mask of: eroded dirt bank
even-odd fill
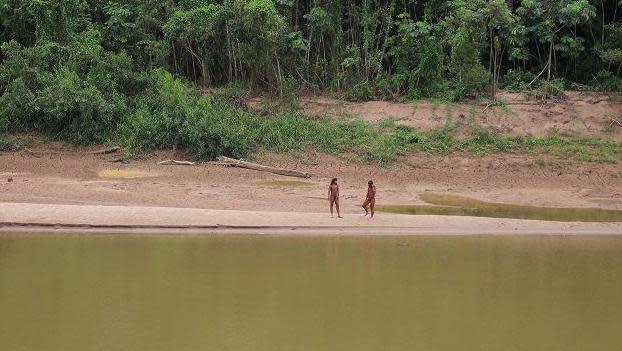
[[[552,134],[571,136],[591,136],[606,139],[622,139],[622,126],[618,124],[622,119],[622,101],[619,97],[601,93],[566,91],[563,96],[553,100],[542,100],[530,99],[519,93],[501,92],[498,97],[499,101],[495,106],[488,101],[473,101],[465,103],[448,103],[424,100],[415,102],[403,103],[384,101],[350,102],[327,97],[303,97],[300,101],[300,109],[308,116],[325,115],[335,118],[355,118],[373,122],[391,119],[397,123],[414,127],[421,130],[428,130],[440,127],[448,123],[467,125],[478,125],[504,135],[515,136],[544,136]],[[246,101],[252,107],[256,108],[270,106],[268,99],[252,98]]]

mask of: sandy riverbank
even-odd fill
[[[159,152],[128,164],[110,163],[114,155],[92,155],[87,152],[99,147],[81,148],[61,143],[33,141],[26,152],[0,152],[0,222],[15,225],[3,227],[4,231],[42,229],[84,231],[127,231],[132,226],[134,231],[221,232],[348,234],[482,234],[486,233],[557,234],[622,234],[622,223],[567,223],[487,218],[397,215],[381,213],[372,222],[363,217],[360,205],[364,197],[367,180],[373,178],[378,187],[378,205],[424,205],[420,194],[429,193],[461,195],[485,201],[544,207],[583,207],[622,210],[622,166],[618,164],[573,163],[538,166],[529,156],[508,154],[481,156],[458,154],[443,156],[418,155],[388,168],[354,162],[345,155],[340,157],[305,153],[296,159],[290,155],[258,154],[255,160],[268,165],[293,168],[314,174],[312,179],[294,179],[261,172],[207,165],[191,166],[158,166],[157,161],[171,158],[182,159],[187,156],[178,152]],[[326,197],[327,183],[335,176],[340,180],[342,209],[346,219],[330,219]]]
[[[587,223],[571,222],[567,223],[508,219],[436,216],[417,216],[382,214],[371,220],[361,215],[349,215],[342,219],[328,217],[325,213],[279,212],[198,209],[162,207],[70,205],[14,203],[0,203],[0,231],[5,232],[25,231],[107,233],[125,232],[134,233],[227,233],[270,234],[324,234],[347,235],[465,235],[488,234],[543,234],[588,235],[622,234],[622,223]]]

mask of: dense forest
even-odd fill
[[[565,89],[622,91],[622,0],[359,0],[355,1],[295,0],[50,0],[0,0],[0,131],[36,131],[82,144],[121,139],[132,149],[146,149],[177,144],[186,145],[205,158],[219,154],[244,155],[256,145],[278,144],[281,149],[299,144],[296,131],[286,135],[268,133],[286,123],[278,119],[267,122],[220,98],[201,95],[197,86],[233,88],[265,92],[285,99],[300,92],[337,94],[350,99],[407,99],[434,98],[455,101],[480,95],[495,99],[497,89],[522,90],[535,89],[547,95]],[[314,123],[299,116],[288,116],[304,125],[299,133],[307,133]],[[250,131],[243,133],[231,129],[243,126]],[[348,124],[335,132],[355,128]]]

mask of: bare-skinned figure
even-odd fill
[[[339,198],[339,186],[337,182],[337,178],[333,178],[329,186],[328,191],[328,197],[330,205],[331,218],[332,216],[333,218],[333,209],[335,206],[338,216],[338,218],[344,218],[340,215]]]
[[[371,213],[371,218],[375,217],[374,216],[375,199],[376,193],[376,188],[371,179],[368,183],[368,186],[366,198],[362,206],[365,211],[365,216],[366,216]]]

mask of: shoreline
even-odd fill
[[[331,218],[324,213],[302,212],[275,212],[161,207],[47,204],[23,203],[6,203],[0,203],[0,235],[10,233],[124,234],[181,235],[237,234],[271,235],[388,236],[432,235],[437,236],[488,235],[622,235],[622,223],[564,222],[458,216],[379,214],[372,221],[360,215],[350,215],[344,219]]]
[[[292,237],[296,236],[305,237],[321,236],[334,237],[407,237],[417,236],[426,237],[503,236],[589,236],[593,237],[604,236],[622,236],[622,232],[615,230],[611,231],[603,230],[596,232],[590,230],[586,231],[553,232],[531,229],[509,232],[497,230],[490,228],[479,230],[466,231],[445,229],[441,228],[435,231],[428,229],[420,231],[415,228],[377,228],[373,230],[345,228],[341,227],[333,228],[296,227],[260,228],[242,228],[212,227],[208,228],[170,227],[118,227],[68,226],[16,225],[8,225],[0,224],[0,237],[15,235],[19,236],[44,235],[68,235],[135,236],[208,236],[212,235],[251,236],[277,236]]]
[[[392,168],[358,164],[336,156],[322,155],[313,166],[287,155],[266,153],[256,162],[273,166],[297,169],[317,175],[303,182],[292,182],[291,178],[250,170],[205,165],[195,167],[158,165],[157,161],[163,159],[183,159],[183,155],[162,151],[128,164],[111,164],[105,156],[91,154],[86,150],[62,143],[41,143],[31,147],[42,156],[36,157],[27,153],[0,153],[0,233],[18,232],[73,233],[120,233],[194,235],[209,234],[342,235],[509,235],[622,235],[622,222],[556,222],[533,220],[437,215],[413,215],[379,212],[373,221],[363,217],[361,185],[372,179],[378,184],[378,204],[397,206],[428,206],[424,194],[459,196],[485,202],[549,208],[577,208],[622,210],[622,195],[618,185],[622,175],[620,165],[576,163],[556,169],[534,166],[532,159],[514,155],[490,155],[476,158],[465,155],[451,155],[444,157],[420,156]],[[330,219],[325,187],[336,174],[340,176],[341,209],[345,219]],[[307,154],[305,159],[319,156]]]

